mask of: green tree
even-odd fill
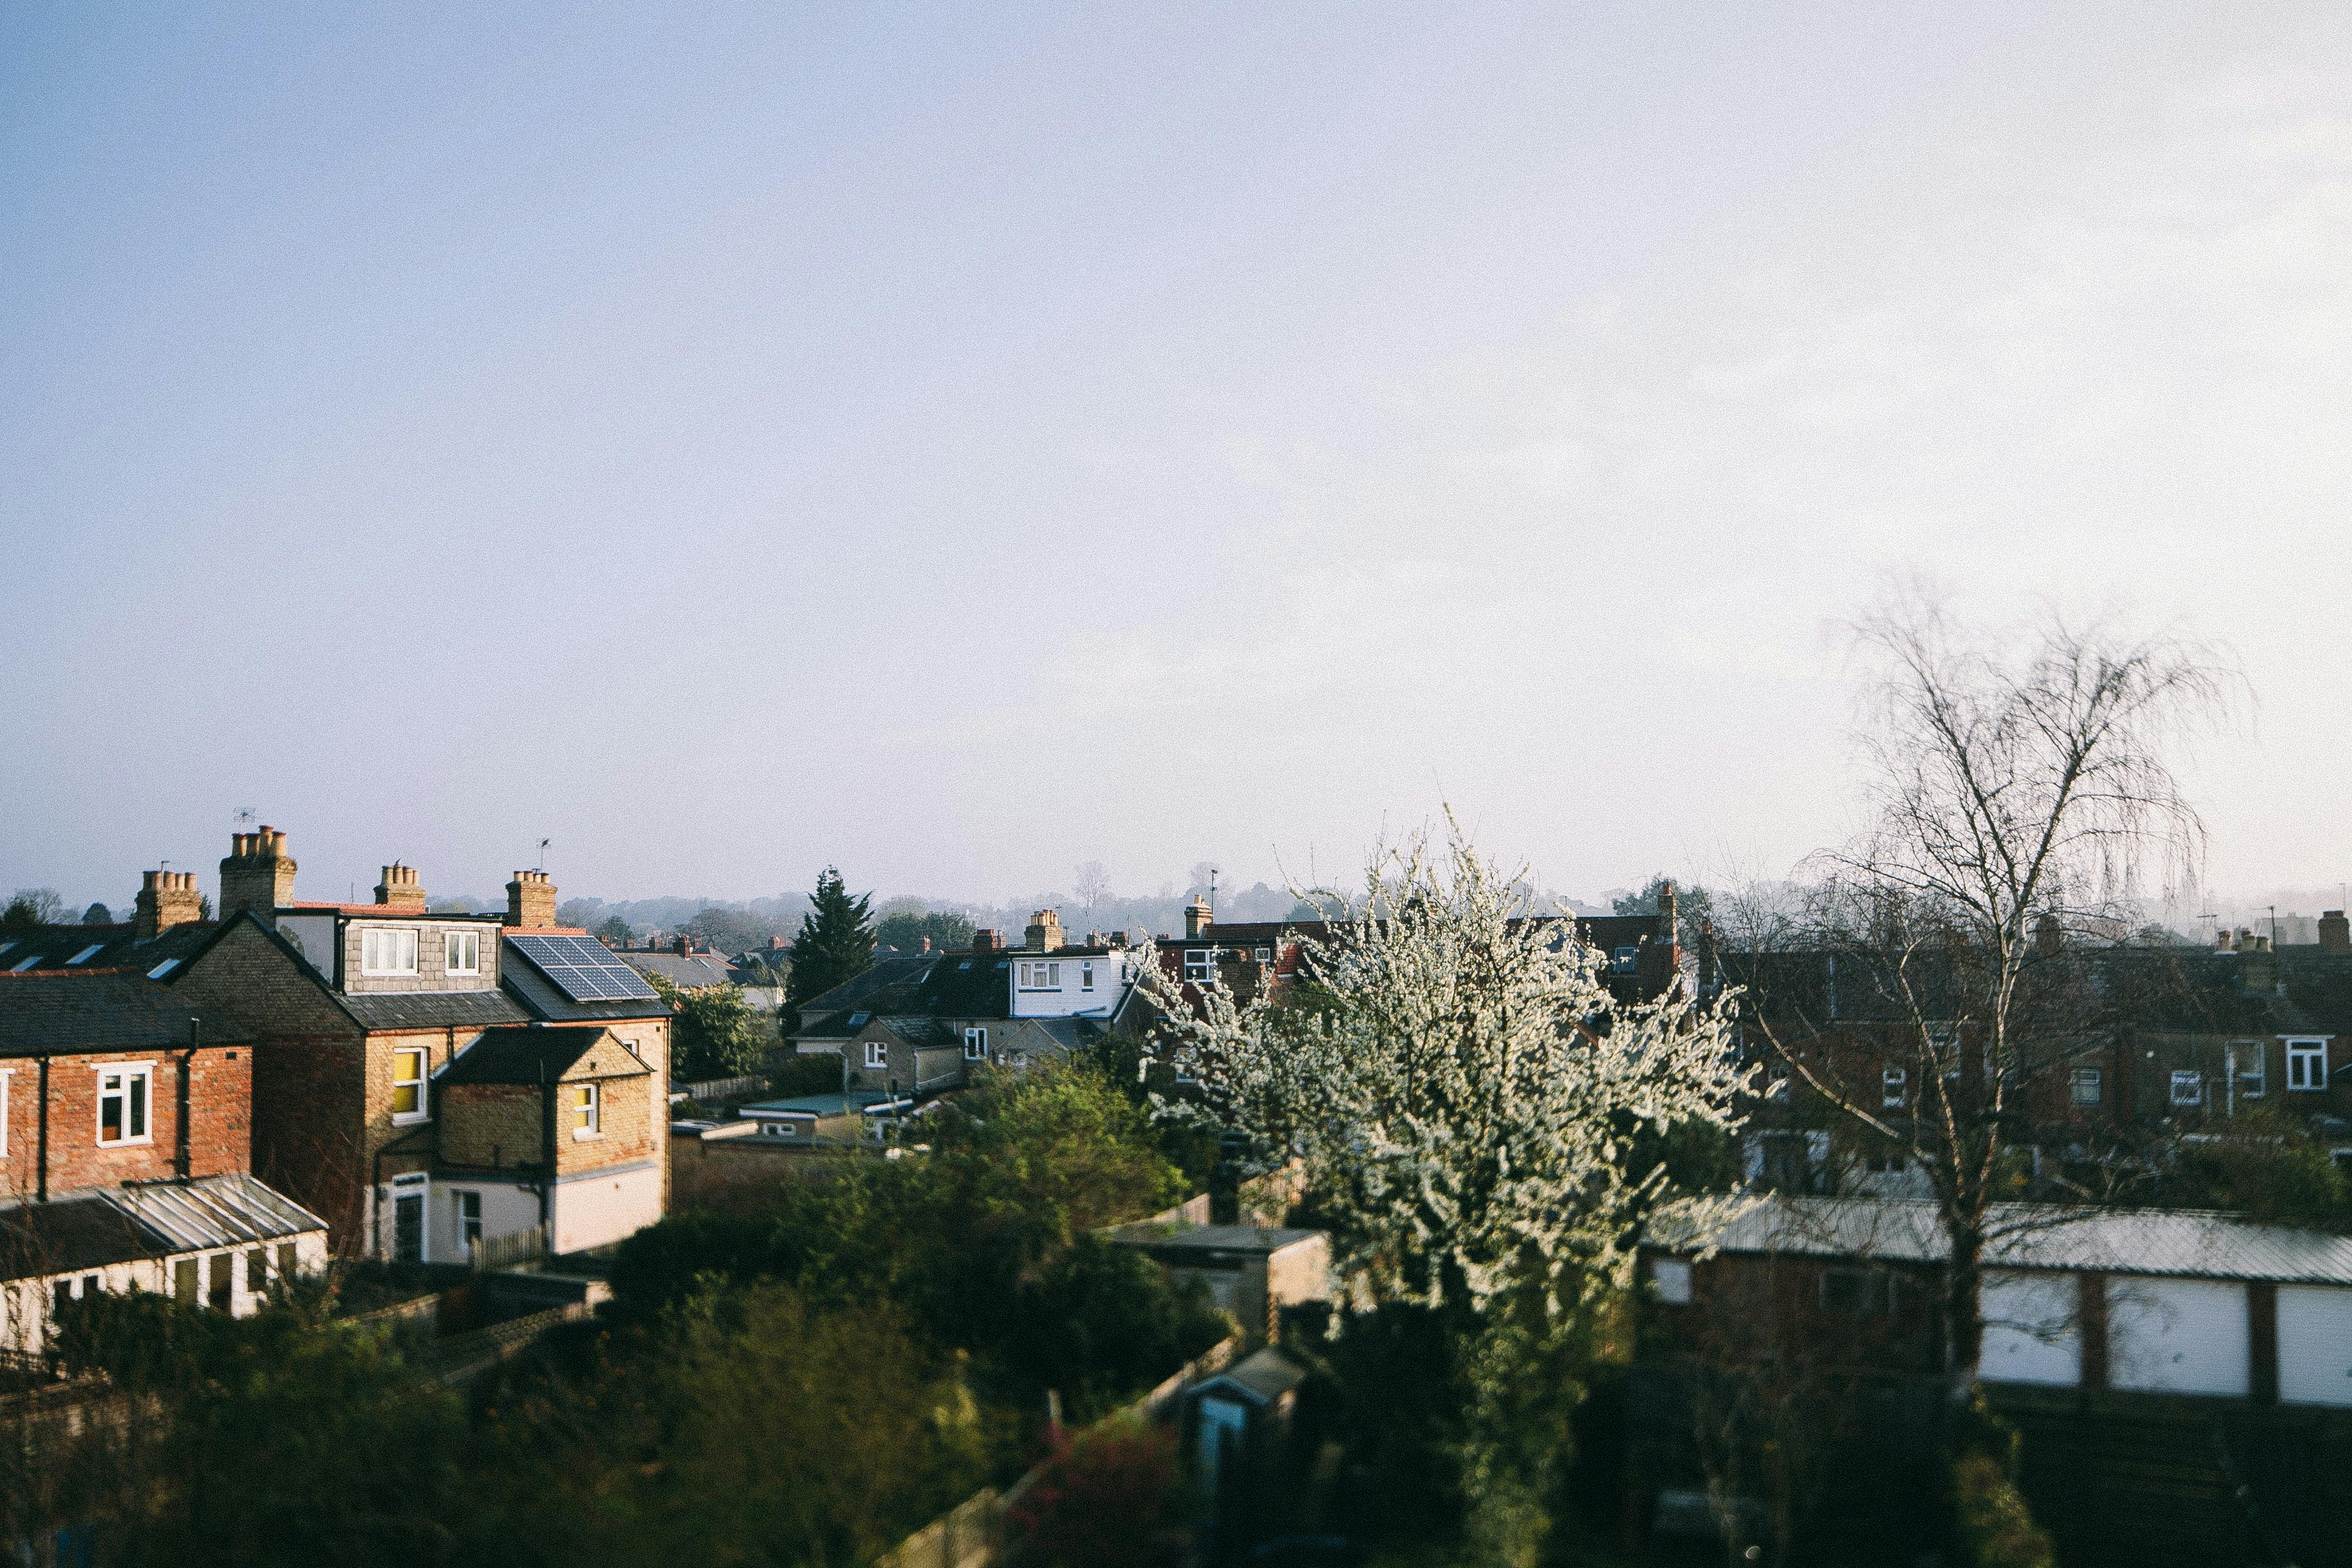
[[[109,907],[102,902],[94,901],[84,911],[81,923],[88,925],[102,925],[114,923],[114,917]]]
[[[916,911],[900,910],[884,915],[875,927],[877,943],[903,952],[918,951],[926,939],[933,951],[970,948],[976,930],[968,916],[950,910]]]
[[[804,918],[793,946],[787,1005],[796,1010],[803,1003],[863,973],[871,963],[877,937],[869,920],[870,893],[852,899],[837,868],[829,865],[821,875],[812,897],[812,910]]]
[[[633,933],[627,922],[618,916],[609,916],[594,928],[592,934],[601,942],[614,948],[625,947],[632,939]]]
[[[1658,914],[1662,891],[1670,884],[1675,888],[1678,911],[1675,940],[1686,949],[1696,949],[1702,922],[1711,920],[1714,910],[1712,893],[1707,888],[1693,883],[1675,882],[1663,872],[1653,875],[1639,892],[1612,899],[1612,912],[1621,916]]]
[[[768,1033],[746,1001],[741,987],[730,984],[681,989],[658,973],[646,976],[658,994],[675,1008],[672,1062],[674,1079],[687,1082],[746,1076],[760,1069],[769,1047]]]

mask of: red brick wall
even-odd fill
[[[253,1050],[246,1046],[64,1055],[49,1058],[47,1185],[52,1194],[75,1188],[173,1178],[175,1173],[179,1135],[178,1076],[184,1058],[189,1077],[189,1174],[198,1177],[250,1169]],[[40,1118],[40,1062],[33,1058],[12,1058],[6,1152],[0,1159],[0,1191],[26,1194],[37,1190]],[[106,1146],[98,1144],[100,1082],[102,1064],[151,1063],[147,1141]]]

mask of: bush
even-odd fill
[[[2034,1520],[2000,1460],[1988,1453],[1965,1454],[1952,1467],[1958,1560],[1972,1568],[2056,1568],[2056,1557],[2052,1542]]]
[[[1123,1420],[1058,1439],[1033,1485],[1007,1511],[1007,1521],[1022,1549],[1022,1560],[1046,1568],[1148,1568],[1158,1563],[1171,1568],[1190,1559],[1190,1539],[1183,1522],[1188,1510],[1177,1463],[1175,1433]]]
[[[794,1056],[783,1058],[770,1075],[775,1094],[784,1097],[835,1093],[843,1089],[844,1064],[840,1055],[820,1053],[803,1057]]]

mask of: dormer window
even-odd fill
[[[480,933],[473,931],[453,931],[445,934],[445,971],[449,973],[472,975],[480,973]]]
[[[1018,967],[1019,987],[1024,990],[1059,990],[1061,982],[1059,975],[1060,963],[1023,963]]]
[[[415,975],[418,971],[418,942],[416,931],[412,928],[372,928],[362,932],[362,974],[369,976]]]

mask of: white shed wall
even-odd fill
[[[2069,1386],[2080,1384],[2082,1352],[2078,1325],[2079,1285],[2076,1275],[1989,1271],[1984,1279],[1982,1303],[1986,1324],[1982,1342],[1981,1376],[1991,1382]]]
[[[2277,1333],[2279,1395],[2284,1403],[2352,1406],[2352,1288],[2284,1285],[2277,1292]]]
[[[2237,1282],[2113,1277],[2108,1283],[2109,1382],[2116,1389],[2242,1396],[2250,1392],[2249,1313],[2246,1287]]]

